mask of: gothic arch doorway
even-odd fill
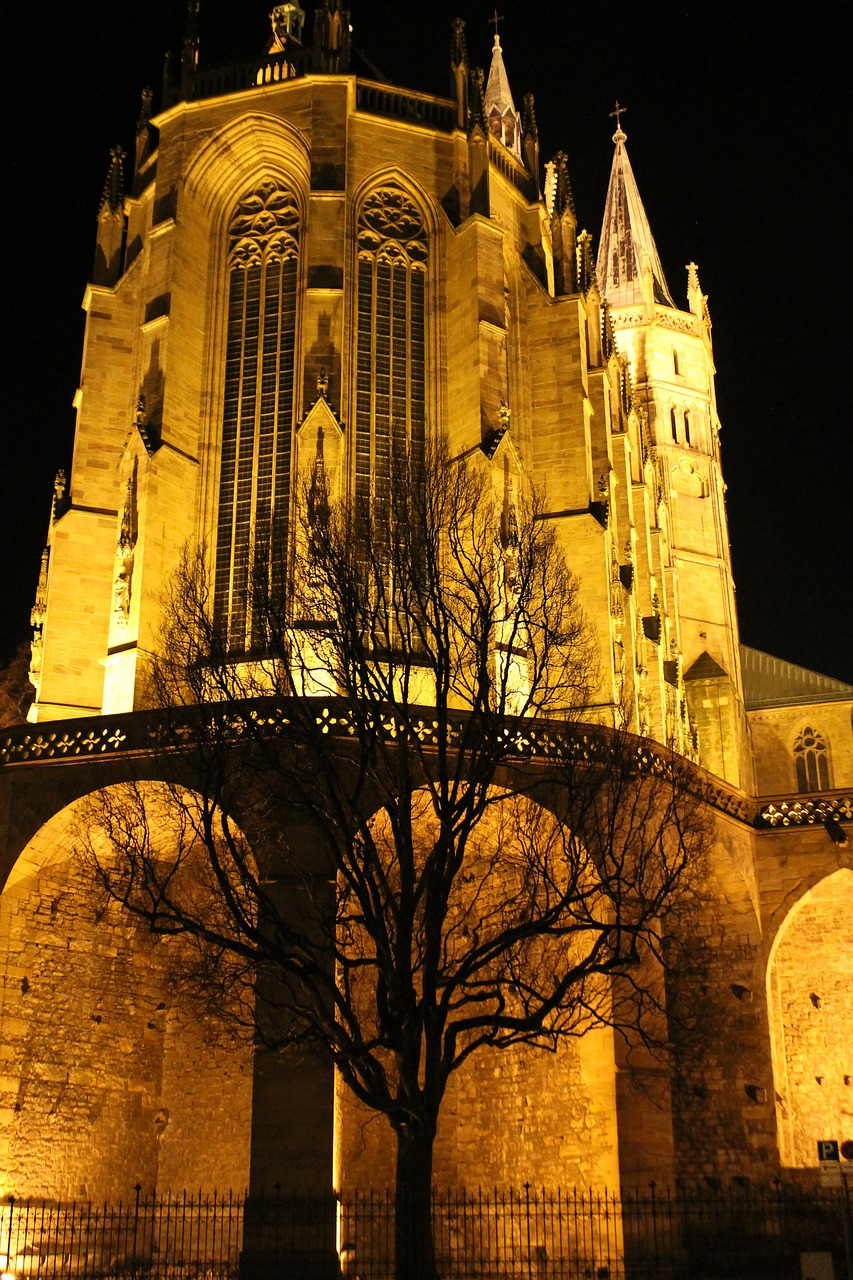
[[[785,1167],[814,1167],[817,1163],[816,1142],[824,1138],[853,1139],[853,870],[843,868],[820,881],[795,904],[781,926],[772,949],[767,973],[768,999],[776,1097],[780,1162]]]
[[[252,1054],[251,1045],[234,1039],[224,1022],[202,1014],[175,977],[172,940],[155,938],[144,922],[135,921],[102,895],[91,871],[73,851],[86,798],[57,812],[24,847],[0,896],[0,1040],[6,1053],[0,1085],[0,1194],[58,1198],[127,1199],[139,1183],[145,1192],[247,1184],[251,1122]],[[139,784],[155,797],[159,783]]]

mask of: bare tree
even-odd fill
[[[22,643],[8,662],[0,668],[0,729],[26,722],[28,709],[35,695],[35,691],[29,679],[30,655],[30,646],[26,643]]]
[[[436,1276],[430,1216],[433,1145],[448,1078],[473,1054],[523,1043],[546,1048],[604,1022],[647,1041],[660,1031],[657,986],[647,978],[702,836],[682,761],[612,728],[581,723],[597,685],[596,644],[578,603],[578,585],[535,498],[516,498],[509,483],[496,490],[488,467],[451,456],[442,444],[397,464],[379,498],[330,505],[318,464],[305,486],[296,544],[300,572],[278,565],[268,548],[256,548],[250,601],[236,649],[227,611],[214,599],[204,551],[186,552],[166,599],[162,654],[152,676],[153,700],[162,711],[161,787],[135,785],[94,797],[80,838],[107,891],[161,933],[181,934],[191,944],[202,981],[223,988],[270,1045],[319,1042],[357,1099],[387,1118],[396,1139],[396,1274],[400,1280],[432,1280]]]

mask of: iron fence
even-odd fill
[[[521,1189],[436,1191],[432,1207],[438,1269],[442,1280],[712,1280],[740,1277],[799,1280],[801,1251],[834,1253],[837,1277],[844,1274],[844,1223],[850,1207],[842,1191],[775,1184],[771,1187],[648,1189],[620,1196],[603,1191]],[[340,1197],[278,1193],[266,1196],[188,1194],[144,1197],[138,1191],[130,1203],[106,1204],[5,1199],[0,1205],[0,1274],[20,1280],[259,1280],[391,1280],[393,1274],[394,1200],[388,1192],[353,1192]]]

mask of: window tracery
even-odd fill
[[[295,195],[269,178],[239,202],[228,229],[228,310],[225,361],[225,380],[214,586],[214,619],[231,650],[244,651],[260,642],[253,633],[249,590],[257,575],[277,594],[284,589],[288,537],[293,420],[299,216]]]
[[[406,192],[391,183],[369,193],[362,204],[357,225],[357,317],[355,495],[358,502],[386,502],[393,459],[408,456],[415,467],[423,454],[425,424],[426,282],[429,254],[428,237],[422,214]]]
[[[794,744],[794,757],[798,790],[802,793],[830,789],[829,754],[822,734],[808,724],[799,733]]]

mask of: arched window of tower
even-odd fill
[[[228,228],[228,306],[214,590],[214,622],[234,653],[256,648],[261,639],[253,633],[248,587],[259,578],[277,594],[284,590],[288,540],[293,423],[299,217],[295,196],[270,178],[240,200]]]
[[[429,259],[428,237],[423,216],[409,195],[399,186],[391,184],[372,190],[363,200],[357,222],[357,291],[355,496],[357,503],[384,502],[394,459],[409,455],[415,463],[422,456],[425,436],[426,363],[426,276]]]

